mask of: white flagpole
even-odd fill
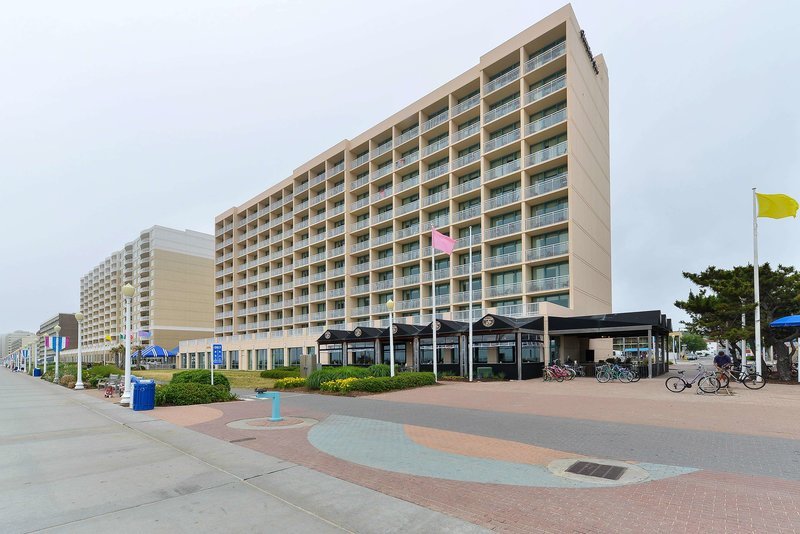
[[[757,237],[758,230],[757,221],[757,203],[756,188],[753,188],[753,239],[754,259],[753,263],[754,275],[754,290],[755,312],[754,322],[755,338],[755,359],[756,371],[760,376],[762,372],[761,365],[761,338],[760,312],[759,279],[758,244]]]
[[[468,256],[469,268],[468,295],[468,361],[469,369],[468,374],[470,383],[473,381],[473,330],[472,301],[473,281],[472,248],[473,244],[472,237],[472,225],[469,228],[469,258]]]
[[[436,326],[436,306],[435,283],[435,248],[433,242],[433,233],[436,229],[432,227],[431,242],[432,276],[432,326],[433,370],[436,382],[438,382],[437,361],[437,349]]]
[[[47,372],[47,351],[46,353],[47,347],[47,340],[45,335],[45,337],[43,347],[44,351],[43,366],[43,374]]]

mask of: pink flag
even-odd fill
[[[447,254],[452,254],[455,246],[456,240],[439,232],[434,228],[432,231],[432,244],[435,249],[443,252]]]

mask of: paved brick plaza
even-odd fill
[[[661,379],[630,384],[600,384],[589,378],[560,384],[535,381],[496,383],[448,383],[438,386],[374,396],[353,398],[285,393],[283,415],[317,419],[320,425],[284,430],[240,430],[225,426],[231,421],[268,416],[269,404],[260,401],[155,409],[154,415],[226,441],[254,438],[237,444],[502,532],[635,532],[665,530],[676,532],[800,532],[800,429],[790,421],[800,421],[800,387],[774,384],[755,392],[734,384],[733,395],[700,396],[689,390],[681,394],[668,393]],[[469,477],[485,472],[487,460],[491,475],[502,479],[512,465],[542,466],[557,458],[579,458],[584,456],[624,461],[637,465],[686,468],[660,480],[613,487],[534,487],[511,483],[469,482]],[[410,474],[421,449],[398,450],[396,456],[371,453],[405,442],[459,460],[437,477]],[[370,422],[372,430],[347,434],[353,446],[331,445],[332,455],[314,446],[308,438],[342,420]],[[388,440],[380,435],[393,424],[405,433]],[[383,461],[382,469],[364,464]]]

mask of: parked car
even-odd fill
[[[713,355],[713,352],[709,350],[700,350],[695,353],[698,357],[708,357]]]
[[[698,358],[698,354],[693,352],[690,352],[686,354],[686,359],[689,360],[697,360]]]

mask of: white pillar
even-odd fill
[[[130,351],[131,305],[131,297],[125,297],[125,368],[124,391],[119,403],[124,406],[129,406],[131,402],[131,355]]]
[[[75,388],[73,389],[79,390],[84,390],[84,385],[82,381],[82,358],[81,335],[81,325],[82,321],[77,321],[78,325],[77,357],[77,374]]]

